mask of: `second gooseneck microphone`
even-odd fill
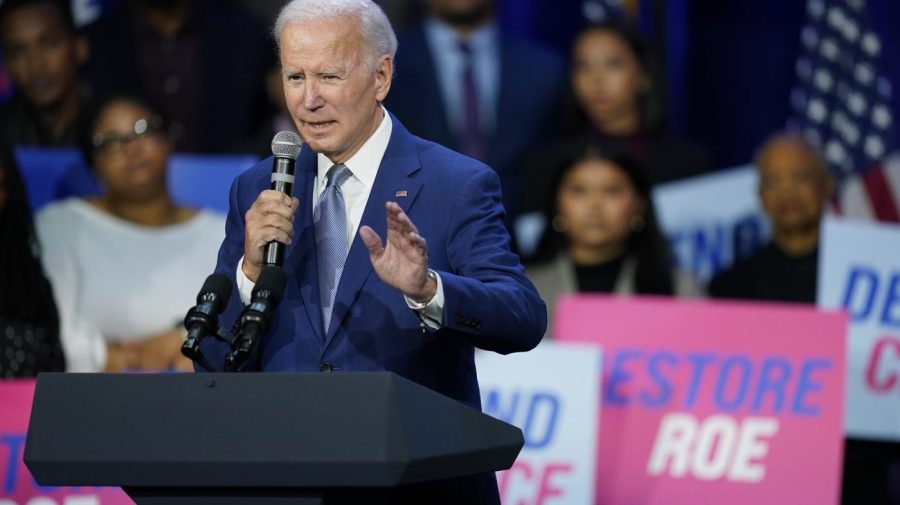
[[[272,265],[264,266],[252,293],[251,303],[244,310],[238,323],[239,332],[232,344],[232,351],[226,356],[225,371],[243,371],[248,364],[252,366],[255,357],[262,337],[269,329],[272,323],[273,313],[283,297],[286,284],[286,276],[282,268]]]
[[[295,165],[302,148],[302,141],[296,133],[289,131],[281,131],[274,136],[271,145],[272,152],[274,156],[271,179],[271,189],[291,196],[295,179]],[[279,242],[272,241],[266,246],[264,264],[283,266],[285,245]]]

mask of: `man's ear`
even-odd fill
[[[378,102],[384,101],[390,89],[393,76],[393,59],[388,55],[383,55],[375,72],[376,82],[376,98]]]

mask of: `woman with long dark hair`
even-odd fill
[[[701,287],[690,275],[674,271],[669,245],[658,225],[651,196],[651,187],[641,167],[626,152],[612,148],[605,148],[587,139],[580,139],[561,148],[553,165],[554,183],[546,199],[545,211],[551,224],[544,232],[534,264],[527,269],[527,273],[548,305],[551,318],[556,300],[563,294],[581,292],[601,292],[625,295],[632,294],[690,296],[702,296]]]
[[[57,312],[50,285],[45,276],[38,255],[38,245],[25,189],[15,161],[10,152],[4,148],[0,148],[0,378],[35,377],[39,372],[64,370],[65,362],[59,339],[59,326]]]
[[[587,136],[609,144],[617,144],[645,167],[650,182],[656,184],[703,173],[711,167],[709,156],[702,150],[678,138],[669,131],[666,125],[664,87],[657,59],[651,49],[634,29],[620,23],[608,22],[589,26],[579,33],[572,46],[570,77],[570,92],[567,110],[567,137]]]

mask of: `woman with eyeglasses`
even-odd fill
[[[172,147],[162,117],[150,106],[136,97],[122,96],[109,99],[98,108],[90,123],[89,138],[85,140],[85,155],[101,185],[100,196],[68,199],[48,206],[37,215],[36,225],[43,248],[42,260],[53,287],[60,314],[61,337],[69,371],[100,371],[190,369],[192,364],[179,354],[184,332],[180,324],[205,276],[214,269],[217,250],[224,236],[224,217],[211,212],[181,206],[173,202],[167,187],[167,166]]]

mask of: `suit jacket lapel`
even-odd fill
[[[485,162],[496,170],[504,169],[497,163],[504,158],[504,151],[507,145],[506,139],[513,138],[518,132],[514,130],[518,125],[509,123],[509,118],[516,117],[515,110],[520,107],[522,103],[528,103],[522,101],[516,86],[506,86],[506,82],[527,82],[527,78],[520,80],[516,78],[519,71],[510,57],[509,42],[498,34],[499,62],[500,71],[498,74],[497,93],[495,110],[496,114],[494,128],[485,139],[486,148],[484,154]]]
[[[317,333],[316,342],[324,343],[324,338],[318,286],[318,270],[316,258],[316,250],[315,229],[312,216],[311,203],[313,198],[314,182],[317,171],[317,155],[309,149],[304,149],[297,162],[296,179],[294,194],[300,201],[300,207],[294,226],[294,240],[292,245],[293,251],[289,251],[289,255],[294,267],[294,279],[297,283],[302,305],[310,321],[310,325]]]
[[[392,116],[393,130],[387,149],[380,165],[359,226],[369,226],[386,242],[386,217],[384,206],[387,201],[396,201],[406,213],[411,208],[422,184],[410,176],[419,169],[419,161],[415,149],[412,135]],[[354,236],[336,294],[331,323],[324,347],[328,347],[349,311],[350,306],[357,297],[365,281],[373,270],[367,249],[358,235]]]

